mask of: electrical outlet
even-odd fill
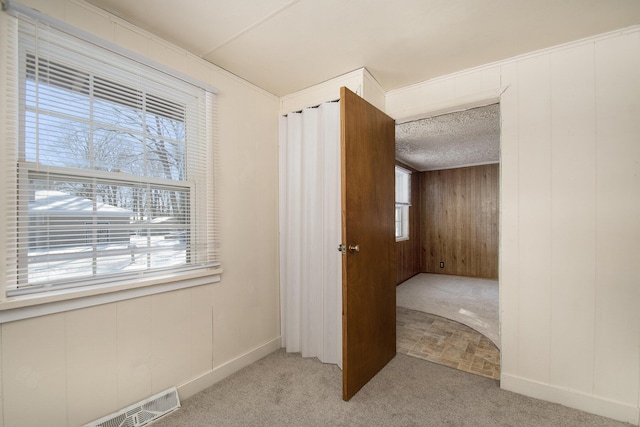
[[[440,262],[439,264],[440,268],[444,268],[444,262]]]

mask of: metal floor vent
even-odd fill
[[[180,404],[177,389],[174,387],[150,397],[144,400],[85,425],[84,427],[137,427],[142,426],[163,416],[179,408]]]

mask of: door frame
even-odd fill
[[[468,102],[459,103],[454,100],[438,104],[436,108],[431,108],[428,104],[418,110],[414,109],[410,114],[395,117],[396,125],[404,123],[438,116],[485,106],[498,103],[500,107],[500,117],[502,117],[502,95],[505,91],[501,89],[500,93],[492,92],[492,96],[487,96],[486,92],[478,96],[466,97]],[[501,184],[503,175],[501,170],[503,162],[499,161],[498,200],[498,317],[499,333],[500,344],[502,343],[502,310],[504,294],[501,284],[502,256],[501,246],[502,228],[502,223],[500,214],[502,211],[502,197]],[[502,126],[500,129],[500,145],[499,149],[502,159]],[[504,358],[504,347],[500,345],[500,353],[501,363]]]

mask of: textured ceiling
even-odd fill
[[[488,106],[476,108],[396,125],[396,159],[420,171],[443,169],[499,162],[500,150],[500,128],[499,105],[494,104]]]
[[[312,0],[110,0],[86,0],[185,49],[278,96],[283,96],[360,68],[366,67],[386,91],[516,55],[640,23],[640,0]]]

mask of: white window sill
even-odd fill
[[[396,242],[408,241],[409,239],[409,237],[398,237],[397,239],[396,237]]]
[[[47,292],[39,294],[12,297],[0,303],[0,324],[8,322],[57,313],[135,298],[197,286],[219,282],[223,269],[216,268],[187,274],[177,274],[140,280],[134,280],[115,285],[100,285],[84,288],[76,288]]]

